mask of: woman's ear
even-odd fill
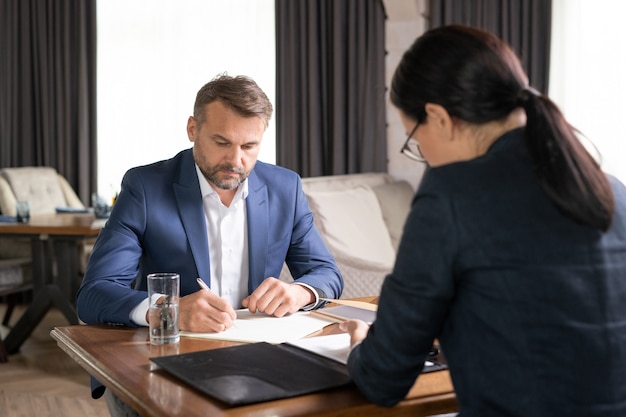
[[[439,127],[443,127],[451,121],[451,118],[446,109],[442,106],[437,104],[431,103],[426,103],[425,108],[426,113],[429,118]]]
[[[453,122],[451,117],[447,111],[444,107],[438,104],[430,103],[426,103],[425,109],[429,122],[433,123],[434,127],[439,128],[446,137],[452,137],[453,129]]]

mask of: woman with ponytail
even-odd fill
[[[492,34],[473,28],[455,25],[434,29],[424,34],[406,51],[393,77],[390,94],[409,136],[401,152],[429,165],[418,189],[402,237],[394,269],[383,284],[376,321],[370,326],[355,320],[341,325],[350,334],[353,347],[348,364],[354,382],[370,400],[384,406],[393,406],[405,396],[417,378],[434,341],[438,340],[447,360],[457,397],[461,416],[567,416],[587,417],[626,416],[626,189],[618,180],[604,173],[579,140],[576,132],[549,98],[531,87],[518,59],[509,46]]]

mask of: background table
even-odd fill
[[[30,239],[31,245],[33,288],[34,297],[30,305],[4,340],[5,349],[9,354],[17,352],[22,343],[26,340],[50,308],[57,307],[72,324],[79,324],[74,305],[74,298],[78,283],[80,267],[79,244],[84,239],[97,236],[104,222],[96,219],[91,213],[62,213],[31,216],[29,223],[0,223],[0,238],[14,237],[25,237]]]
[[[425,416],[456,411],[457,406],[453,388],[448,371],[437,371],[421,375],[405,400],[393,408],[381,408],[371,403],[353,386],[285,399],[238,407],[230,407],[201,393],[160,369],[150,361],[150,357],[184,353],[237,345],[232,342],[187,338],[183,337],[177,346],[150,346],[147,328],[134,329],[95,325],[58,327],[51,331],[51,335],[63,350],[92,375],[142,415],[170,417],[179,416],[193,417],[198,416],[306,416],[364,417],[373,416]],[[327,327],[318,334],[330,334],[338,331],[336,324]]]

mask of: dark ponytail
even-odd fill
[[[393,76],[390,94],[391,102],[406,115],[422,123],[424,119],[426,102],[442,105],[452,117],[477,125],[506,118],[516,107],[523,107],[527,115],[525,139],[539,181],[551,200],[567,216],[580,223],[605,231],[611,226],[614,209],[614,197],[608,180],[598,164],[579,141],[575,132],[552,101],[528,86],[528,79],[518,58],[507,44],[488,32],[466,26],[452,25],[430,30],[416,40],[405,53]]]
[[[576,221],[604,231],[610,227],[614,211],[614,197],[608,180],[598,164],[576,137],[575,130],[565,119],[556,105],[547,97],[525,88],[518,97],[519,103],[526,110],[527,122],[525,130],[525,141],[534,164],[536,174],[549,197],[564,213]]]

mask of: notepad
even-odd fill
[[[90,211],[86,208],[85,208],[65,207],[55,207],[56,213],[87,213]]]
[[[256,342],[264,342],[276,344],[303,338],[329,325],[329,321],[307,312],[298,312],[279,318],[262,313],[252,313],[246,309],[236,310],[237,318],[234,322],[234,326],[224,331],[217,333],[200,333],[181,331],[181,336],[186,337],[243,342],[249,343]]]
[[[338,334],[327,335],[307,338],[288,342],[289,344],[333,360],[345,365],[347,362],[350,352],[350,335],[347,333],[340,333]]]
[[[348,365],[347,364],[351,349],[350,344],[350,335],[347,333],[336,334],[307,338],[289,342],[288,344],[335,361],[344,365]],[[422,373],[426,373],[446,369],[449,367],[444,363],[438,362],[437,355],[429,358],[424,362]]]

